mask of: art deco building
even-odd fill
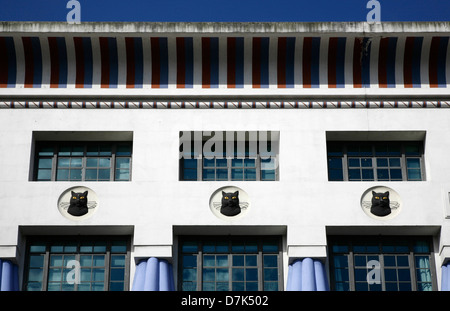
[[[0,230],[1,290],[39,291],[80,290],[122,291],[141,290],[249,290],[414,291],[450,289],[450,221],[450,70],[449,23],[89,23],[73,24],[62,23],[0,23]]]

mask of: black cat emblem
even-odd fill
[[[391,210],[399,208],[399,203],[395,201],[390,200],[389,195],[389,191],[382,193],[378,193],[372,190],[372,197],[371,201],[363,201],[362,206],[367,209],[370,209],[370,212],[374,215],[381,217],[387,216],[387,215],[391,214]]]
[[[78,193],[73,191],[71,191],[71,196],[69,202],[61,202],[59,206],[63,209],[67,209],[67,211],[70,215],[75,216],[80,216],[84,215],[88,213],[89,209],[95,208],[97,204],[95,201],[88,201],[88,191]]]
[[[235,216],[239,214],[240,214],[242,209],[246,209],[248,207],[248,203],[246,202],[240,202],[239,197],[239,191],[235,191],[234,193],[227,193],[223,191],[222,190],[222,195],[221,202],[213,202],[213,206],[218,210],[220,210],[220,213],[226,216]]]

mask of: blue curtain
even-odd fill
[[[132,291],[174,291],[174,282],[172,265],[165,260],[152,257],[141,261],[137,264],[133,284]]]
[[[322,262],[318,260],[314,260],[310,258],[305,258],[296,260],[289,266],[287,286],[286,291],[328,291],[329,289],[325,268]]]
[[[18,270],[18,266],[14,264],[10,261],[8,260],[0,259],[0,291],[18,291],[19,289]]]
[[[442,274],[441,283],[441,291],[450,291],[450,262],[447,262],[446,264],[442,266],[442,271],[441,269]]]

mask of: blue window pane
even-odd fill
[[[71,155],[74,156],[83,156],[84,154],[84,148],[81,146],[74,146],[72,149]]]
[[[362,158],[361,161],[361,166],[364,167],[372,167],[372,159],[370,158]]]
[[[75,170],[71,170],[70,173],[70,180],[74,181],[78,181],[81,180],[82,175],[82,171],[81,169],[77,169]]]
[[[388,267],[395,267],[396,265],[396,263],[395,256],[384,256],[384,265]]]
[[[244,266],[244,256],[242,255],[233,255],[232,262],[233,266]]]
[[[275,180],[275,179],[276,173],[275,175],[275,170],[262,170],[261,173],[261,180]]]
[[[123,255],[118,255],[114,256],[111,256],[111,267],[125,267],[125,256]],[[95,256],[95,266],[104,266],[104,256]]]
[[[355,265],[356,266],[361,266],[366,267],[367,261],[367,260],[366,256],[361,256],[355,255],[354,259]]]
[[[243,171],[245,170],[241,169],[232,169],[231,172],[231,179],[234,180],[243,180]]]
[[[58,169],[57,174],[57,180],[69,180],[69,170],[67,169]]]
[[[110,156],[112,153],[112,147],[109,145],[103,145],[99,146],[99,155],[102,156]]]
[[[196,180],[198,179],[197,174],[197,170],[195,169],[187,169],[183,170],[183,180]]]
[[[203,271],[203,281],[207,282],[208,281],[215,281],[215,269],[213,268],[204,268]]]
[[[42,281],[43,271],[42,269],[37,269],[31,268],[30,270],[29,268],[28,281],[32,282],[34,281],[38,281],[38,282]]]
[[[183,282],[182,285],[182,290],[185,291],[195,291],[197,288],[197,283],[195,282]]]
[[[395,269],[385,269],[384,272],[385,280],[389,282],[390,281],[397,281],[397,270]]]
[[[182,276],[183,277],[183,281],[196,281],[197,277],[197,269],[183,269]]]
[[[96,158],[87,158],[86,161],[86,167],[97,167],[98,165],[98,160],[100,159]]]
[[[207,267],[214,267],[215,265],[215,256],[213,255],[205,255],[203,259],[203,265]]]
[[[44,257],[43,255],[32,255],[31,257],[30,255],[29,267],[33,268],[38,267],[43,267]]]
[[[65,146],[61,146],[58,153],[59,156],[70,156],[71,154],[71,147]]]
[[[216,280],[219,281],[228,281],[228,269],[217,269],[216,272]]]
[[[340,158],[328,158],[328,167],[331,169],[342,169],[342,159]]]
[[[227,167],[227,159],[216,159],[216,166],[219,167]]]
[[[224,255],[222,256],[217,256],[216,259],[216,266],[223,267],[229,266],[228,265],[228,256]]]
[[[276,269],[271,268],[269,269],[264,269],[264,281],[277,281],[278,279],[278,270]]]
[[[365,281],[367,278],[367,273],[368,273],[366,268],[361,268],[363,269],[354,269],[355,279],[355,281]]]
[[[232,285],[232,290],[235,291],[244,291],[245,289],[245,283],[241,282],[233,282]]]
[[[113,241],[112,244],[111,248],[111,252],[115,253],[119,253],[121,252],[123,253],[127,251],[127,242],[125,241]]]
[[[255,255],[246,255],[245,258],[245,262],[246,266],[257,266],[257,256]]]
[[[274,255],[264,255],[263,258],[263,266],[266,267],[277,267],[278,265],[278,256]]]
[[[257,281],[258,279],[258,270],[253,268],[248,268],[245,270],[246,280],[247,281]]]
[[[210,159],[204,158],[203,161],[203,166],[206,167],[214,167],[215,165],[215,159]]]
[[[71,158],[70,165],[72,167],[82,167],[82,158]]]
[[[372,169],[363,169],[361,170],[362,172],[362,179],[365,180],[374,180],[374,173]]]
[[[198,250],[198,246],[196,242],[184,242],[182,246],[182,251],[185,252],[197,252]]]
[[[243,167],[243,159],[232,159],[232,167]]]
[[[116,156],[130,156],[131,154],[131,149],[132,149],[131,145],[127,144],[125,145],[118,145],[117,148],[116,152]]]
[[[53,156],[54,154],[54,152],[53,147],[41,147],[38,152],[38,155],[41,156]]]
[[[389,162],[390,167],[399,167],[401,166],[400,162],[400,158],[391,158],[390,157]]]
[[[70,165],[70,158],[59,158],[58,161],[58,167],[69,167]]]
[[[40,159],[39,159],[38,163],[38,167],[42,169],[43,168],[52,168],[52,159],[50,158],[42,158]]]
[[[421,175],[421,171],[416,169],[409,169],[407,170],[408,176],[408,180],[416,180],[418,181],[422,180]]]
[[[124,273],[125,269],[123,268],[114,268],[116,269],[111,269],[111,276],[110,274],[111,281],[115,281],[124,280]],[[103,269],[95,269],[97,274],[95,279],[93,280],[99,281],[104,279],[104,273]]]
[[[335,268],[344,268],[348,267],[348,260],[346,255],[334,256],[333,259]]]
[[[343,181],[343,170],[335,170],[333,169],[328,171],[329,175],[329,180],[332,181]]]
[[[390,172],[391,176],[391,180],[402,180],[402,176],[401,169],[391,169]]]
[[[99,167],[104,167],[104,168],[112,166],[111,165],[111,159],[109,158],[100,158],[99,161]],[[129,159],[127,158],[121,158],[116,160],[116,168],[120,168],[120,166],[118,165],[122,164],[124,168],[127,168],[128,166]]]
[[[349,278],[348,269],[335,269],[335,280],[338,282],[345,282],[349,281]]]
[[[232,280],[235,281],[244,281],[244,269],[242,268],[235,268],[233,269],[232,270]]]
[[[99,169],[98,174],[98,179],[101,180],[110,180],[110,170],[108,169]]]
[[[255,167],[256,163],[256,160],[254,159],[245,159],[244,162],[244,166],[247,167]]]
[[[419,156],[420,154],[420,148],[419,144],[409,144],[405,145],[405,154],[409,156],[411,155],[415,156]]]
[[[245,180],[256,180],[256,169],[245,169],[244,176],[245,174]]]
[[[86,169],[85,174],[85,180],[97,180],[98,176],[97,175],[97,169]]]
[[[214,180],[215,178],[215,170],[213,169],[203,169],[203,180]]]
[[[37,179],[38,181],[51,180],[51,176],[52,172],[50,169],[40,169],[38,170]]]
[[[377,176],[378,180],[389,180],[389,170],[387,169],[377,169]]]
[[[184,255],[183,258],[183,267],[197,267],[197,256],[195,255]]]
[[[403,281],[410,282],[411,280],[411,274],[409,269],[399,269],[398,271],[398,275],[399,281]]]
[[[129,181],[130,179],[130,171],[127,169],[119,169],[121,170],[116,170],[116,175],[115,180],[122,181]]]
[[[406,160],[407,164],[407,168],[410,169],[420,169],[420,159],[416,158],[407,158]]]
[[[360,167],[360,159],[356,158],[351,158],[349,159],[348,160],[348,166],[351,167]]]
[[[264,290],[267,291],[278,291],[278,282],[264,282]]]
[[[388,167],[388,159],[386,158],[378,158],[376,159],[377,163],[377,166],[380,167]]]
[[[216,172],[216,180],[228,180],[228,170],[226,169],[217,169]]]
[[[110,283],[110,291],[124,291],[124,283],[122,282],[114,282]],[[103,291],[103,288],[102,289]]]
[[[196,169],[197,168],[197,164],[198,160],[196,159],[185,159],[184,158],[183,163],[184,168]]]
[[[245,290],[248,291],[257,291],[258,289],[258,283],[256,282],[247,282],[245,286],[246,287]]]

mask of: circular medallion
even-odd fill
[[[76,186],[68,189],[61,194],[58,200],[58,209],[62,215],[69,219],[76,220],[83,220],[92,216],[96,211],[98,207],[98,200],[97,196],[95,192],[89,188],[82,186]]]
[[[365,191],[361,198],[361,206],[364,212],[371,217],[377,219],[391,219],[400,213],[402,205],[401,199],[396,191],[388,187],[382,186],[378,186],[376,187],[372,187]]]
[[[247,213],[250,206],[248,194],[243,190],[237,187],[230,186],[220,188],[213,193],[210,198],[210,208],[213,213],[218,217],[222,219],[238,218],[243,216]]]

